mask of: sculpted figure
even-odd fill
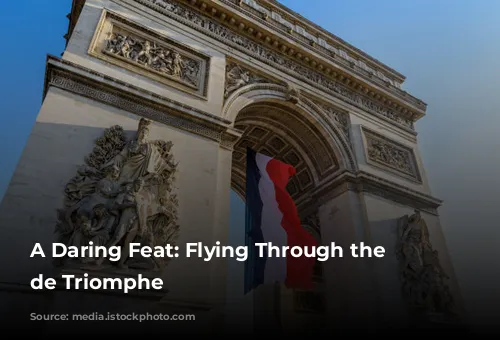
[[[154,51],[157,49],[156,46],[152,46],[150,42],[146,40],[142,43],[142,48],[134,57],[134,61],[142,63],[146,65],[151,66],[154,57],[153,56]]]
[[[78,174],[68,184],[66,188],[65,208],[58,211],[59,220],[56,229],[59,241],[68,245],[85,246],[91,240],[93,244],[109,247],[117,245],[123,246],[122,256],[117,266],[141,269],[161,269],[164,264],[161,260],[145,266],[146,262],[152,259],[128,259],[128,246],[130,242],[137,242],[143,245],[164,246],[175,242],[178,234],[177,215],[178,201],[172,192],[177,165],[174,161],[171,151],[173,144],[162,140],[148,140],[150,121],[141,118],[135,138],[127,142],[121,127],[115,126],[105,130],[104,135],[96,140],[96,144],[91,154],[85,158],[86,165],[81,168]],[[95,260],[96,265],[101,266],[105,258]],[[83,259],[84,264],[92,259]]]
[[[65,193],[70,200],[76,202],[80,200],[85,196],[89,195],[95,191],[95,178],[97,175],[97,170],[86,165],[84,165],[79,167],[77,171],[77,175],[68,183],[65,189]]]
[[[118,176],[117,167],[111,167],[107,177],[98,182],[94,193],[85,197],[65,211],[65,219],[71,230],[75,230],[74,221],[77,223],[83,223],[86,229],[90,227],[89,223],[94,219],[95,215],[94,208],[99,205],[103,205],[105,206],[109,205],[109,200],[116,196],[119,192],[118,183],[116,180]]]
[[[122,56],[127,59],[130,58],[131,47],[134,43],[134,41],[127,36],[125,35],[119,34],[115,34],[113,39],[109,41],[111,42],[108,46],[108,51]]]
[[[101,246],[106,245],[109,239],[116,221],[116,217],[111,214],[107,206],[103,204],[99,204],[94,209],[94,219],[91,227],[88,234],[90,238],[94,245]]]
[[[411,217],[405,216],[400,220],[399,229],[399,240],[397,250],[397,255],[400,261],[400,274],[402,283],[403,293],[408,299],[413,310],[419,313],[428,314],[453,314],[453,300],[450,291],[444,280],[448,278],[440,264],[438,254],[431,245],[427,225],[417,210]]]
[[[107,245],[109,247],[117,245],[121,241],[123,240],[123,246],[122,255],[118,265],[120,267],[125,267],[125,262],[128,257],[129,243],[133,241],[138,232],[140,232],[140,227],[138,219],[136,195],[138,195],[142,188],[143,182],[140,178],[131,183],[125,183],[125,188],[123,193],[119,195],[113,205],[112,210],[117,212],[115,214],[120,216],[119,221],[114,232],[113,236]]]
[[[185,66],[185,70],[184,74],[187,81],[194,85],[198,85],[199,69],[199,63],[192,61],[188,61]]]
[[[182,70],[184,63],[181,55],[178,53],[174,51],[173,53],[172,68],[172,74],[174,77],[181,78],[182,74]]]
[[[300,91],[292,85],[288,83],[287,88],[287,93],[286,91],[287,100],[295,104],[296,104],[299,102],[300,98]]]
[[[170,55],[170,51],[162,49],[159,49],[158,53],[155,55],[151,63],[151,66],[156,70],[160,72],[167,73],[169,73],[170,66],[172,63],[172,59]]]
[[[142,178],[146,181],[155,175],[161,173],[166,170],[172,170],[163,157],[162,151],[154,143],[148,141],[150,121],[141,118],[139,124],[136,139],[129,142],[117,156],[111,161],[111,165],[121,169],[119,180],[120,183],[133,182],[135,179]]]
[[[246,85],[250,82],[250,73],[247,71],[242,69],[236,65],[230,65],[226,74],[226,80],[225,97],[227,97],[234,91]]]

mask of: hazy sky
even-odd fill
[[[500,209],[497,198],[500,191],[500,154],[500,96],[497,92],[500,88],[500,0],[314,0],[290,0],[281,2],[297,12],[407,76],[404,89],[428,103],[427,115],[417,124],[419,143],[434,195],[446,201],[440,211],[443,225],[469,312],[477,323],[490,313],[500,314],[500,267],[497,258],[500,254]],[[0,125],[3,129],[0,135],[0,198],[5,190],[36,117],[41,101],[46,53],[60,55],[64,48],[63,36],[66,32],[68,21],[65,17],[71,6],[71,0],[25,1],[0,1],[0,31],[4,32],[3,51],[0,55],[1,74],[0,85]],[[235,203],[235,211],[241,212],[241,204]],[[240,214],[232,214],[234,222]]]

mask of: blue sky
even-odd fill
[[[498,263],[500,234],[498,201],[500,164],[499,150],[500,114],[500,63],[500,1],[494,0],[336,0],[317,0],[313,1],[283,0],[285,5],[407,76],[404,89],[428,103],[427,116],[417,123],[419,143],[434,195],[446,201],[440,211],[444,229],[471,317],[478,323],[493,312],[500,313],[500,289],[500,267]],[[1,73],[0,86],[0,124],[3,128],[0,137],[0,198],[4,193],[36,117],[41,101],[46,53],[60,55],[64,48],[63,36],[66,32],[68,21],[65,17],[71,6],[71,0],[36,1],[0,1],[0,29],[4,33],[4,51],[0,56]],[[241,204],[234,200],[233,222],[238,220],[242,210]]]

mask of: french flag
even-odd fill
[[[294,201],[287,191],[286,187],[291,176],[295,175],[296,171],[294,167],[248,148],[247,153],[246,196],[246,224],[247,246],[249,250],[249,255],[245,270],[245,294],[261,284],[283,282],[287,288],[308,289],[312,288],[312,278],[315,259],[306,257],[293,257],[287,251],[287,257],[260,257],[256,243],[266,243],[271,242],[273,246],[287,246],[291,247],[295,246],[306,247],[317,246],[316,240],[301,225],[299,216]]]

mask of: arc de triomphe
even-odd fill
[[[304,226],[322,243],[334,242],[347,248],[352,242],[386,247],[385,258],[336,258],[317,265],[313,291],[291,291],[281,288],[278,300],[273,289],[262,288],[264,304],[254,306],[263,315],[278,315],[282,327],[292,331],[309,324],[348,325],[351,321],[361,325],[370,320],[380,325],[403,325],[415,312],[426,320],[441,324],[463,314],[460,294],[437,213],[441,200],[432,197],[418,148],[414,122],[425,115],[426,104],[401,88],[404,76],[274,1],[246,0],[73,0],[66,48],[61,57],[48,56],[43,105],[0,208],[3,295],[15,302],[23,294],[44,312],[71,308],[90,312],[100,300],[105,311],[124,311],[132,305],[142,310],[189,311],[222,322],[226,303],[227,258],[206,262],[200,259],[175,258],[162,270],[149,270],[150,262],[128,265],[129,269],[88,264],[54,266],[49,258],[28,258],[36,241],[48,246],[53,241],[54,229],[68,243],[85,236],[81,201],[107,203],[92,196],[94,191],[111,190],[116,183],[124,187],[125,179],[135,180],[129,189],[146,213],[138,214],[138,227],[151,232],[147,241],[143,231],[130,235],[132,221],[125,233],[146,242],[175,241],[180,247],[187,242],[228,244],[230,189],[245,198],[245,151],[247,146],[296,166],[297,172],[287,187],[298,206]],[[40,273],[77,272],[81,270],[122,276],[134,271],[162,273],[168,292],[130,294],[125,296],[99,295],[90,292],[48,291],[37,293],[24,285]],[[102,218],[94,207],[89,224]],[[112,238],[110,233],[97,235],[107,242]],[[69,218],[75,230],[62,226]],[[422,274],[415,280],[411,271]]]

